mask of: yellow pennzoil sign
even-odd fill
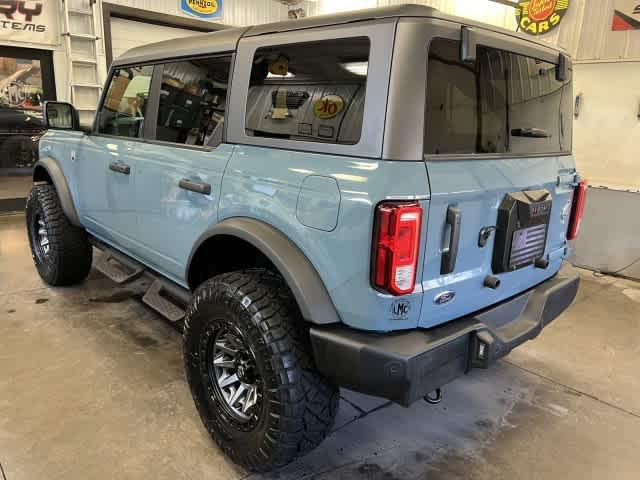
[[[520,30],[531,35],[542,35],[547,33],[558,26],[569,7],[570,0],[519,0],[516,10],[516,17]]]
[[[181,0],[181,7],[184,12],[197,17],[206,19],[213,18],[219,18],[222,14],[222,4],[223,0]]]

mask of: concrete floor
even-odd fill
[[[141,284],[120,288],[95,271],[81,287],[54,289],[43,287],[31,262],[21,215],[0,217],[0,458],[7,480],[38,479],[248,479],[453,479],[640,479],[640,377],[637,366],[640,355],[640,284],[582,272],[583,282],[576,304],[545,331],[539,339],[525,345],[487,371],[476,371],[445,388],[445,399],[438,407],[419,402],[407,410],[375,398],[344,391],[336,428],[320,448],[286,468],[268,476],[250,475],[226,460],[201,426],[183,375],[179,332],[140,303]]]
[[[32,177],[31,175],[21,176],[6,176],[0,175],[0,199],[22,198],[26,198],[30,190],[33,183]]]

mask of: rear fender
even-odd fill
[[[188,268],[184,278],[189,278],[189,271],[194,256],[201,244],[208,239],[220,235],[233,236],[248,242],[265,255],[277,269],[286,281],[294,296],[305,320],[317,324],[326,324],[337,323],[341,321],[336,309],[320,276],[309,260],[296,245],[289,240],[282,232],[263,222],[245,217],[234,217],[223,221],[204,232],[194,246],[189,257]]]

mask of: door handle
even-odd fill
[[[194,182],[185,178],[184,178],[179,181],[179,187],[183,189],[206,195],[209,195],[211,192],[211,185],[206,183],[202,183]]]
[[[130,166],[129,166],[125,164],[116,162],[113,162],[109,164],[109,169],[113,171],[127,175],[131,174],[130,173]]]
[[[446,225],[450,230],[449,241],[449,245],[447,249],[443,251],[441,262],[441,274],[448,274],[454,271],[457,257],[460,237],[461,213],[460,208],[450,205],[447,210],[446,219]]]

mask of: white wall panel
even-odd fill
[[[590,269],[611,272],[618,271],[622,275],[640,280],[640,263],[631,264],[640,257],[640,242],[636,241],[640,233],[640,215],[636,215],[640,207],[640,192],[629,192],[604,188],[589,188],[587,198],[584,215],[580,230],[580,234],[575,242],[572,259],[573,263]]]
[[[118,18],[112,18],[111,23],[112,47],[112,54],[114,59],[130,49],[145,44],[176,38],[184,37],[200,33],[192,30],[162,26],[124,19]]]
[[[605,64],[582,64],[574,65],[574,93],[584,95],[579,117],[574,122],[574,154],[581,172],[589,179],[591,184],[600,184],[636,188],[640,188],[640,167],[637,143],[640,136],[640,92],[637,81],[640,77],[640,63],[632,62],[620,62]]]
[[[288,7],[272,0],[223,0],[223,14],[221,18],[210,20],[214,22],[220,22],[229,25],[241,26],[268,23],[287,19],[288,13]],[[180,0],[109,0],[109,3],[142,9],[162,13],[190,18],[198,18],[189,15],[183,12],[180,7]]]

